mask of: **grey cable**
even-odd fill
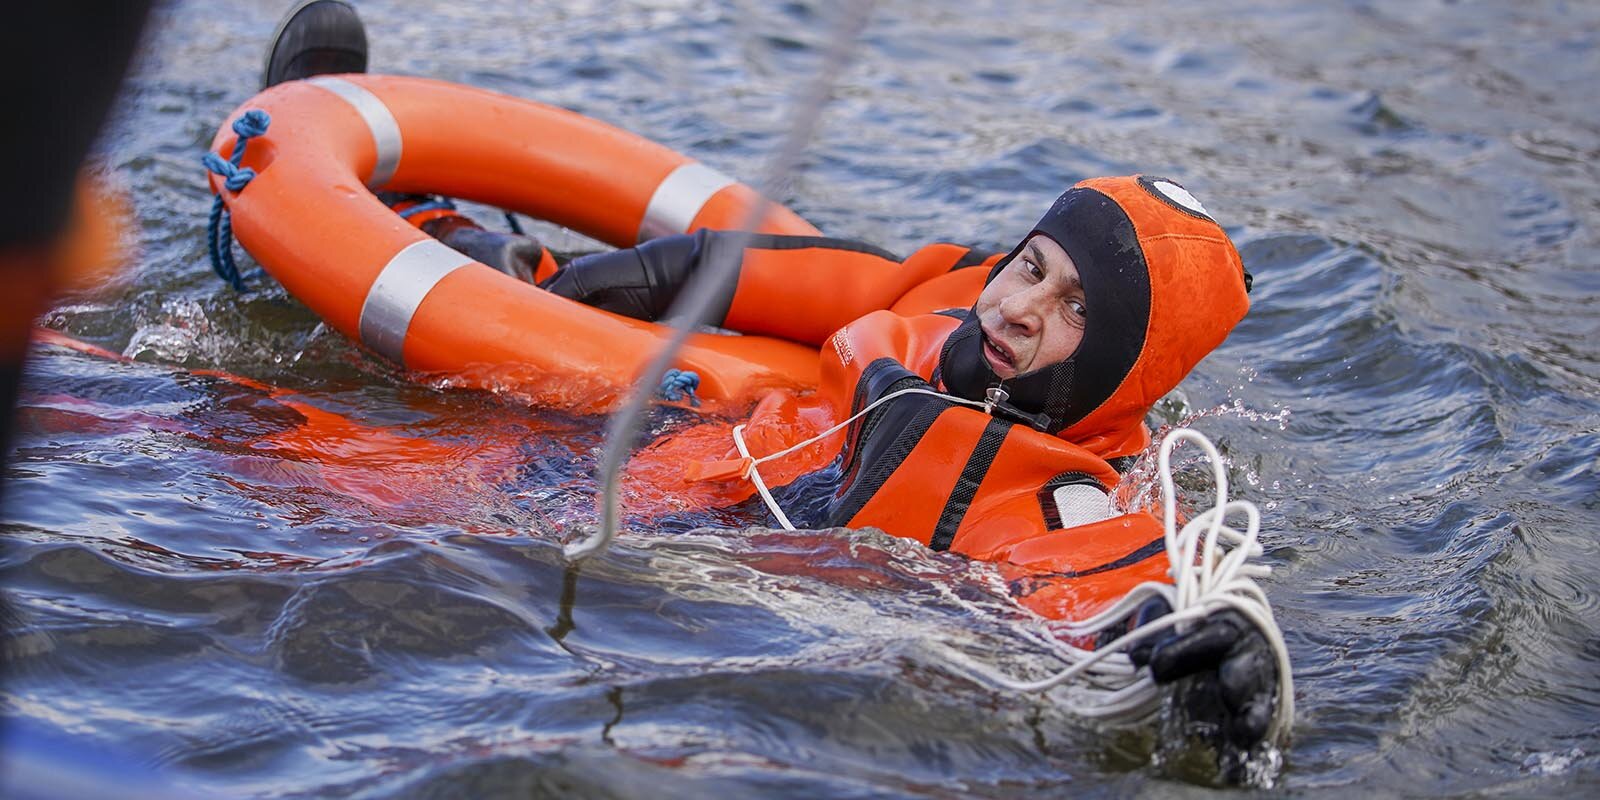
[[[732,278],[744,246],[721,249],[695,274],[667,314],[673,322],[674,333],[639,378],[621,410],[611,418],[607,428],[600,470],[602,484],[600,528],[593,537],[567,545],[564,552],[569,561],[579,561],[604,551],[616,535],[620,514],[620,473],[640,429],[646,411],[666,370],[670,368],[690,335],[705,323],[719,288]],[[844,2],[820,70],[795,104],[789,131],[756,188],[759,197],[737,232],[748,238],[773,205],[768,198],[785,186],[818,127],[821,113],[876,1]]]

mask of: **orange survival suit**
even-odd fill
[[[813,395],[774,390],[757,404],[743,431],[752,456],[759,458],[805,441],[891,393],[914,386],[980,401],[997,384],[1009,395],[990,413],[926,394],[904,394],[809,447],[759,466],[768,486],[807,486],[805,477],[827,468],[838,471],[825,507],[805,524],[878,528],[929,546],[1013,565],[1007,572],[1024,601],[1048,616],[1079,616],[1115,599],[1138,582],[1163,579],[1167,570],[1160,523],[1143,511],[1119,514],[1109,500],[1126,466],[1151,443],[1145,413],[1226,336],[1247,310],[1248,275],[1228,237],[1190,194],[1171,180],[1136,176],[1085,180],[1063,194],[1023,241],[1041,232],[1060,243],[1078,269],[1089,309],[1083,341],[1067,360],[1002,382],[983,359],[974,303],[981,289],[1019,254],[986,256],[952,244],[931,245],[902,262],[865,245],[808,237],[745,236],[707,231],[648,242],[638,248],[588,258],[627,262],[626,269],[597,269],[579,259],[544,285],[552,291],[636,316],[660,316],[687,275],[723,247],[740,247],[741,271],[718,324],[729,329],[820,344],[822,384]],[[732,422],[711,421],[659,440],[638,453],[627,468],[633,495],[650,506],[721,507],[749,499],[755,491],[731,437]],[[792,503],[807,499],[780,490]]]

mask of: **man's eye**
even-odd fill
[[[1024,266],[1029,274],[1036,279],[1042,280],[1044,276],[1039,267],[1031,262],[1024,262]]]
[[[1075,316],[1082,318],[1087,316],[1086,307],[1082,302],[1075,300],[1070,300],[1066,302],[1069,309]]]

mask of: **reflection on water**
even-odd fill
[[[757,505],[633,526],[610,554],[576,572],[563,566],[558,545],[589,527],[600,420],[537,412],[508,397],[411,382],[327,331],[281,290],[234,295],[205,268],[206,189],[196,160],[220,120],[250,95],[276,6],[178,3],[163,7],[105,150],[140,211],[138,268],[59,307],[46,323],[134,360],[47,349],[34,361],[11,465],[0,573],[17,615],[5,641],[4,715],[132,753],[226,795],[478,796],[542,791],[580,796],[1012,796],[1023,793],[1151,794],[1207,775],[1155,746],[1158,730],[1106,731],[1076,720],[1052,701],[987,693],[950,674],[925,649],[942,638],[1021,670],[1040,665],[1036,623],[1014,607],[989,567],[869,533],[768,531]],[[1595,314],[1600,123],[1587,96],[1600,63],[1600,11],[1588,5],[1208,3],[881,3],[803,171],[782,199],[826,231],[904,252],[938,238],[1003,248],[1064,185],[1088,175],[1146,170],[1184,181],[1230,228],[1256,281],[1251,315],[1154,421],[1193,420],[1228,452],[1240,493],[1267,509],[1268,589],[1296,662],[1301,716],[1278,783],[1294,791],[1554,794],[1593,783],[1597,763],[1600,390]],[[784,99],[819,58],[828,5],[522,3],[476,0],[446,8],[365,2],[375,65],[553,102],[648,135],[735,175],[755,176],[786,125]],[[567,231],[539,230],[565,252],[593,246]]]

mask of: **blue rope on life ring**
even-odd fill
[[[270,115],[259,109],[250,109],[233,122],[232,128],[238,137],[230,159],[224,159],[215,153],[207,151],[201,159],[209,171],[224,178],[224,189],[236,194],[243,190],[257,174],[253,169],[240,166],[248,141],[265,133],[270,123]],[[247,290],[232,253],[231,215],[227,210],[220,192],[215,195],[208,226],[208,247],[213,271],[240,293]]]
[[[663,376],[658,392],[661,398],[670,402],[685,400],[692,406],[697,407],[701,404],[695,393],[701,381],[697,373],[685,370],[669,369]]]

